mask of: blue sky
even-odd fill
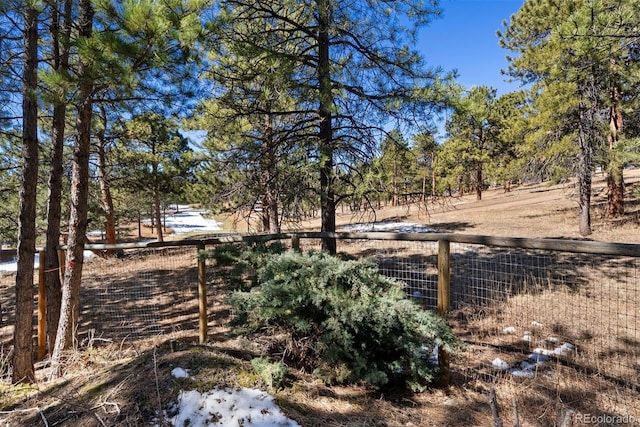
[[[505,77],[500,74],[500,69],[506,69],[508,64],[505,58],[510,52],[499,47],[496,31],[502,29],[502,22],[516,12],[523,4],[525,0],[441,0],[440,5],[443,10],[443,16],[435,20],[420,32],[418,47],[426,59],[428,66],[440,66],[445,70],[458,69],[458,81],[466,87],[485,85],[497,88],[499,95],[518,89],[518,83],[505,83]]]

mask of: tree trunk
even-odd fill
[[[483,183],[483,164],[480,160],[477,165],[476,176],[476,200],[480,201],[482,199]]]
[[[432,163],[431,168],[432,168],[431,172],[432,184],[431,193],[432,197],[436,197],[436,180],[435,161],[436,161],[435,152],[432,152]]]
[[[317,0],[318,14],[318,68],[319,90],[319,118],[320,122],[319,129],[320,151],[320,190],[321,212],[321,231],[331,233],[336,231],[336,209],[333,176],[334,158],[332,119],[333,97],[331,78],[329,50],[330,40],[329,35],[331,11],[331,6],[329,0]],[[331,254],[335,254],[337,250],[335,238],[323,238],[322,243],[322,249]]]
[[[622,113],[619,108],[620,98],[620,94],[617,87],[613,85],[611,91],[611,100],[612,105],[609,109],[609,125],[610,129],[609,138],[609,152],[610,156],[609,163],[607,170],[608,198],[607,215],[613,217],[621,217],[624,213],[624,184],[623,161],[619,159],[614,150],[620,139],[620,134],[623,130],[623,118]]]
[[[58,377],[61,372],[61,362],[62,352],[72,345],[78,318],[80,299],[80,287],[84,257],[83,253],[87,226],[89,175],[89,159],[91,136],[93,81],[91,77],[89,59],[81,58],[78,71],[79,77],[79,95],[78,116],[76,124],[76,138],[73,156],[71,191],[71,208],[69,222],[68,248],[66,258],[69,266],[66,270],[62,288],[62,300],[60,321],[53,353],[51,359],[51,377]],[[81,0],[79,5],[80,11],[78,23],[80,37],[89,38],[92,33],[92,24],[94,12],[91,0]]]
[[[159,242],[163,242],[163,226],[161,212],[161,207],[160,192],[159,187],[157,181],[158,177],[157,164],[153,164],[153,174],[155,182],[153,188],[153,205],[154,215],[156,226],[156,237]]]
[[[276,186],[277,180],[277,164],[276,153],[277,145],[273,133],[271,106],[267,107],[268,112],[265,116],[264,143],[266,145],[264,154],[261,160],[261,174],[264,181],[262,184],[262,189],[264,196],[262,201],[264,226],[265,230],[271,233],[280,233],[279,212],[277,195],[278,191]]]
[[[266,232],[273,233],[280,233],[279,211],[277,197],[273,194],[274,189],[268,188],[272,185],[267,185],[266,191],[264,196],[262,199],[262,207],[263,211],[262,213],[263,227]]]
[[[36,229],[35,224],[38,169],[38,157],[37,114],[38,108],[36,95],[37,87],[37,75],[38,11],[28,2],[24,12],[24,40],[25,52],[22,108],[23,112],[22,155],[23,162],[21,179],[19,225],[18,256],[16,279],[16,298],[14,340],[13,373],[12,379],[14,383],[23,382],[36,382],[33,359],[33,315],[34,311],[33,286]]]
[[[621,164],[611,164],[608,173],[607,179],[608,189],[608,200],[607,215],[613,217],[620,217],[624,215],[624,191],[625,187],[623,173],[623,168]]]
[[[46,329],[48,353],[52,354],[56,338],[59,321],[62,293],[57,245],[60,243],[63,161],[67,103],[65,99],[58,99],[53,109],[52,132],[52,144],[50,158],[49,190],[47,212],[47,227],[45,247],[45,254],[46,312]],[[62,72],[68,70],[69,49],[67,43],[62,43],[61,38],[68,39],[71,29],[71,0],[64,0],[64,6],[62,27],[60,27],[59,19],[58,2],[54,3],[52,13],[52,25],[51,30],[53,50],[54,70]]]
[[[397,177],[398,173],[397,168],[397,162],[395,156],[395,149],[394,151],[393,167],[392,184],[392,194],[391,207],[395,207],[399,205],[398,192]]]
[[[591,227],[590,206],[592,179],[592,161],[593,153],[592,144],[590,138],[591,134],[588,130],[591,122],[588,121],[586,108],[582,102],[579,108],[578,139],[579,150],[578,159],[579,204],[579,231],[582,236],[589,236],[592,232]]]
[[[105,131],[107,124],[106,112],[103,110],[101,116],[103,123],[102,129],[98,132],[97,141],[97,153],[98,159],[97,164],[98,180],[100,185],[102,206],[105,217],[105,239],[107,244],[114,244],[117,242],[115,220],[115,211],[108,178],[106,158],[106,148]],[[106,251],[106,255],[113,255],[115,252],[112,248]]]

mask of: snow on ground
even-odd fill
[[[169,416],[165,415],[166,420],[174,426],[204,427],[213,426],[275,427],[299,427],[298,423],[286,417],[281,411],[271,396],[260,390],[245,388],[212,389],[201,394],[198,390],[180,391],[177,402],[169,411],[173,415]],[[188,370],[179,367],[172,370],[172,375],[176,378],[189,378]]]
[[[207,213],[207,211],[194,209],[189,206],[179,204],[177,213],[165,215],[165,227],[172,229],[174,234],[183,234],[193,232],[199,232],[220,231],[222,224],[213,219],[204,217],[203,214]],[[148,222],[151,220],[147,220],[144,222]]]
[[[0,273],[8,273],[17,271],[17,259],[15,258],[12,260],[0,263]],[[84,259],[88,259],[95,256],[94,252],[88,251],[84,251]],[[39,266],[39,253],[36,253],[34,259],[34,267],[37,269]]]
[[[496,358],[491,361],[492,367],[497,371],[507,372],[516,377],[527,378],[534,378],[538,372],[547,367],[549,362],[552,362],[556,358],[564,358],[569,357],[575,353],[576,349],[573,344],[566,342],[559,344],[560,340],[556,337],[550,337],[545,340],[539,340],[541,344],[554,347],[552,349],[537,347],[527,356],[526,360],[515,363],[513,366],[501,358]],[[525,331],[520,340],[528,342],[534,341],[530,331]],[[503,333],[508,334],[514,334],[517,330],[513,327],[503,328]],[[531,326],[540,327],[544,326],[541,323],[533,321]]]
[[[382,232],[417,233],[433,232],[436,230],[425,224],[398,222],[375,222],[373,223],[363,223],[351,224],[340,227],[338,231],[367,232]]]
[[[181,234],[193,232],[199,232],[220,231],[222,224],[214,220],[203,216],[206,211],[194,209],[185,205],[178,205],[178,213],[166,215],[166,227],[172,229],[174,234]],[[17,268],[16,260],[0,263],[0,273],[16,272]],[[99,230],[95,230],[87,233],[92,236],[100,236],[104,233]],[[85,251],[85,258],[89,258],[95,255],[89,251]],[[38,265],[38,254],[36,254],[34,262],[35,262],[36,269]]]

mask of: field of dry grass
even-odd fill
[[[323,385],[305,373],[290,370],[284,390],[270,390],[285,414],[305,426],[492,426],[494,422],[488,397],[491,389],[495,390],[503,425],[538,426],[565,425],[632,425],[616,421],[640,420],[640,396],[637,381],[640,371],[639,269],[637,261],[628,261],[621,275],[616,260],[563,258],[537,253],[486,253],[460,246],[452,249],[457,253],[455,275],[480,274],[495,280],[508,276],[519,284],[516,293],[508,282],[505,288],[468,292],[467,303],[453,313],[450,321],[467,346],[452,358],[452,384],[414,395],[395,389],[375,390],[360,386],[340,387]],[[197,345],[197,305],[194,275],[195,259],[189,251],[148,255],[130,252],[123,259],[88,262],[83,292],[84,312],[79,348],[69,353],[66,376],[52,383],[46,380],[46,360],[37,364],[40,382],[33,386],[13,386],[6,380],[11,319],[7,312],[0,321],[0,426],[137,426],[164,425],[157,418],[186,386],[204,390],[220,386],[269,388],[251,368],[250,359],[261,354],[259,345],[228,336],[228,310],[223,301],[227,284],[223,272],[211,272],[208,280],[210,340],[204,345]],[[570,183],[561,185],[523,185],[506,194],[500,189],[486,191],[481,202],[471,195],[431,204],[426,210],[416,206],[379,209],[375,214],[376,221],[402,221],[427,224],[436,231],[518,237],[578,238],[575,189]],[[434,283],[433,249],[403,244],[395,248],[355,245],[350,251],[370,255],[379,252],[386,265],[410,285],[424,291]],[[626,216],[614,220],[604,217],[605,186],[601,176],[594,181],[593,240],[640,243],[640,199],[628,197]],[[552,350],[562,343],[570,343],[576,350],[566,355],[553,355],[551,362],[537,368],[534,376],[517,376],[491,365],[497,358],[513,366],[525,361],[535,348]],[[1,281],[0,294],[4,308],[12,302],[11,285]],[[192,370],[189,382],[169,375],[177,365]],[[627,173],[628,193],[640,184],[640,170]],[[338,216],[340,226],[364,220],[346,212]],[[482,303],[483,292],[496,293],[497,304]],[[531,269],[515,270],[512,264],[527,264]],[[311,221],[304,227],[317,230],[317,221]],[[584,414],[602,417],[585,421]]]

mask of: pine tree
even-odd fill
[[[622,126],[620,89],[634,84],[637,62],[633,59],[637,34],[637,21],[634,17],[638,2],[616,2],[604,0],[574,0],[557,3],[547,0],[528,0],[500,35],[502,45],[519,54],[511,60],[509,74],[533,85],[532,90],[538,97],[536,110],[547,116],[547,120],[538,121],[538,142],[553,136],[553,140],[576,155],[576,173],[579,184],[579,230],[582,235],[589,235],[591,231],[590,210],[591,182],[595,158],[605,151],[607,138],[611,149],[616,143]],[[620,163],[616,165],[612,156],[610,164],[610,211],[621,213],[623,182]],[[619,67],[624,63],[629,67],[622,73]],[[575,143],[575,150],[568,146],[570,139]]]
[[[468,93],[462,96],[451,117],[447,122],[446,127],[448,135],[456,141],[455,150],[463,151],[457,156],[469,177],[473,177],[477,200],[481,200],[485,182],[485,168],[494,158],[500,149],[499,132],[499,125],[496,114],[496,89],[484,86],[470,88]]]
[[[22,114],[22,169],[20,195],[18,255],[16,278],[16,309],[14,330],[13,382],[35,382],[35,374],[33,360],[33,280],[36,236],[36,202],[39,159],[37,89],[38,47],[38,20],[40,11],[35,3],[27,2],[24,11],[24,50]]]
[[[249,37],[241,40],[256,44],[253,48],[278,58],[286,58],[297,65],[293,75],[299,96],[298,103],[305,113],[313,116],[316,129],[307,139],[313,144],[310,154],[317,166],[321,219],[321,231],[334,232],[336,207],[342,198],[349,198],[350,194],[339,194],[338,189],[352,187],[342,185],[341,178],[351,176],[339,170],[345,165],[354,164],[372,155],[377,140],[390,122],[414,123],[425,118],[424,113],[435,107],[442,98],[434,88],[441,89],[440,73],[426,69],[419,55],[412,49],[416,29],[438,14],[440,10],[431,3],[411,0],[392,2],[337,2],[333,0],[310,0],[291,3],[227,1],[222,4],[243,21],[262,20],[271,25],[263,31],[262,39]],[[335,239],[323,239],[323,247],[330,252],[336,252]],[[275,46],[268,43],[273,34],[286,41]],[[256,26],[260,30],[266,27]]]

